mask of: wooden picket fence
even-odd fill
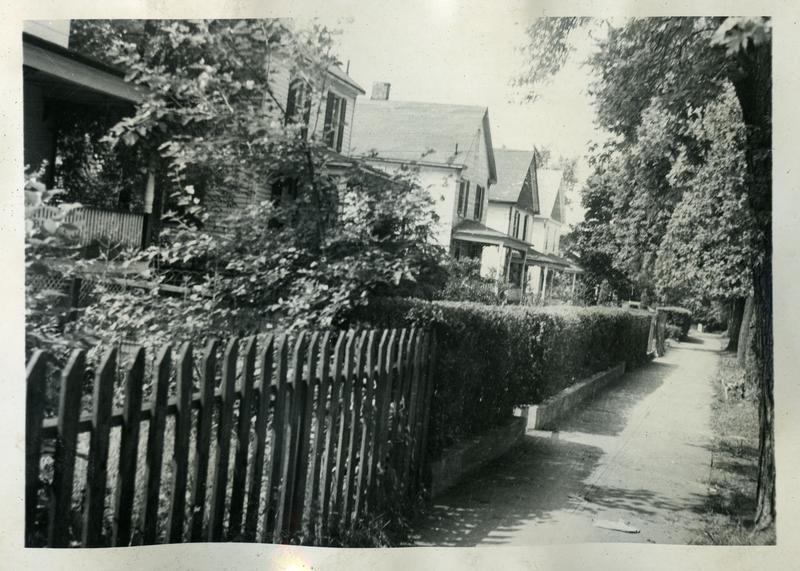
[[[427,330],[409,329],[304,332],[291,336],[264,335],[227,341],[219,363],[220,342],[210,339],[196,364],[192,344],[181,344],[173,366],[173,347],[165,346],[149,361],[143,347],[133,349],[123,375],[118,373],[118,349],[107,350],[92,376],[83,351],[74,351],[61,371],[46,352],[37,351],[27,366],[26,469],[26,545],[31,546],[117,546],[194,541],[250,541],[325,544],[328,538],[353,529],[368,514],[379,514],[387,505],[415,497],[423,480],[435,357],[435,341]],[[55,381],[59,393],[56,414],[47,417],[46,392]],[[76,470],[76,458],[85,459],[86,470]]]

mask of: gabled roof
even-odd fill
[[[525,208],[539,214],[539,199],[535,173],[534,151],[495,149],[494,151],[498,174],[498,182],[490,188],[489,200],[493,202],[507,202],[514,203],[521,208]]]
[[[537,174],[541,216],[548,217],[560,222],[564,222],[561,210],[561,202],[559,198],[562,183],[563,171],[559,170],[543,169],[538,169]]]
[[[328,67],[328,72],[333,76],[339,80],[353,88],[361,94],[364,95],[365,93],[364,89],[351,77],[343,70],[337,65],[332,65]]]
[[[356,105],[351,137],[351,155],[368,156],[375,153],[376,158],[456,166],[465,164],[471,150],[476,148],[477,138],[481,131],[487,151],[489,177],[492,182],[496,182],[497,174],[491,138],[487,107],[477,106],[442,104],[420,102],[359,100]]]

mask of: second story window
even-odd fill
[[[469,200],[469,193],[470,181],[463,180],[460,182],[458,198],[457,211],[458,216],[463,217],[467,216]]]
[[[512,236],[517,239],[519,235],[520,223],[520,213],[517,211],[515,211],[513,217]]]
[[[484,194],[484,188],[478,184],[476,187],[475,201],[474,212],[474,219],[480,221],[482,217],[483,210]]]
[[[522,235],[522,239],[525,241],[529,240],[528,239],[528,223],[529,217],[527,214],[524,218]]]
[[[286,123],[302,123],[301,135],[304,139],[307,135],[311,108],[311,95],[309,86],[303,79],[296,79],[291,84],[289,90],[286,107]]]
[[[327,99],[324,128],[324,141],[326,145],[337,152],[341,152],[344,135],[344,131],[347,101],[329,90]]]

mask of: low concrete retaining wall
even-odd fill
[[[614,381],[620,378],[625,373],[625,363],[621,363],[614,367],[591,376],[570,386],[539,404],[521,408],[514,412],[522,418],[527,418],[527,429],[550,429],[555,428],[555,424],[559,419],[585,401],[593,399],[598,392]]]
[[[522,417],[511,418],[507,424],[490,430],[478,436],[445,450],[441,458],[431,463],[431,496],[435,497],[459,482],[467,475],[487,463],[503,455],[522,440],[526,431],[526,419]]]

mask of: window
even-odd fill
[[[458,216],[463,217],[467,216],[469,201],[469,193],[470,181],[463,180],[460,182],[458,199],[457,212]]]
[[[528,237],[528,223],[529,217],[527,214],[524,218],[522,237],[523,241],[527,241]]]
[[[481,185],[477,185],[476,190],[474,212],[474,220],[481,220],[482,216],[484,197],[484,189]]]
[[[301,137],[306,138],[307,134],[310,117],[311,105],[310,87],[303,79],[296,79],[291,84],[289,90],[286,107],[286,123],[292,123],[299,122],[303,124],[301,131]]]
[[[347,103],[345,99],[330,91],[329,90],[327,98],[323,139],[326,145],[337,152],[341,152],[343,140]]]
[[[512,236],[516,239],[519,235],[520,217],[520,213],[515,210],[513,219]]]

